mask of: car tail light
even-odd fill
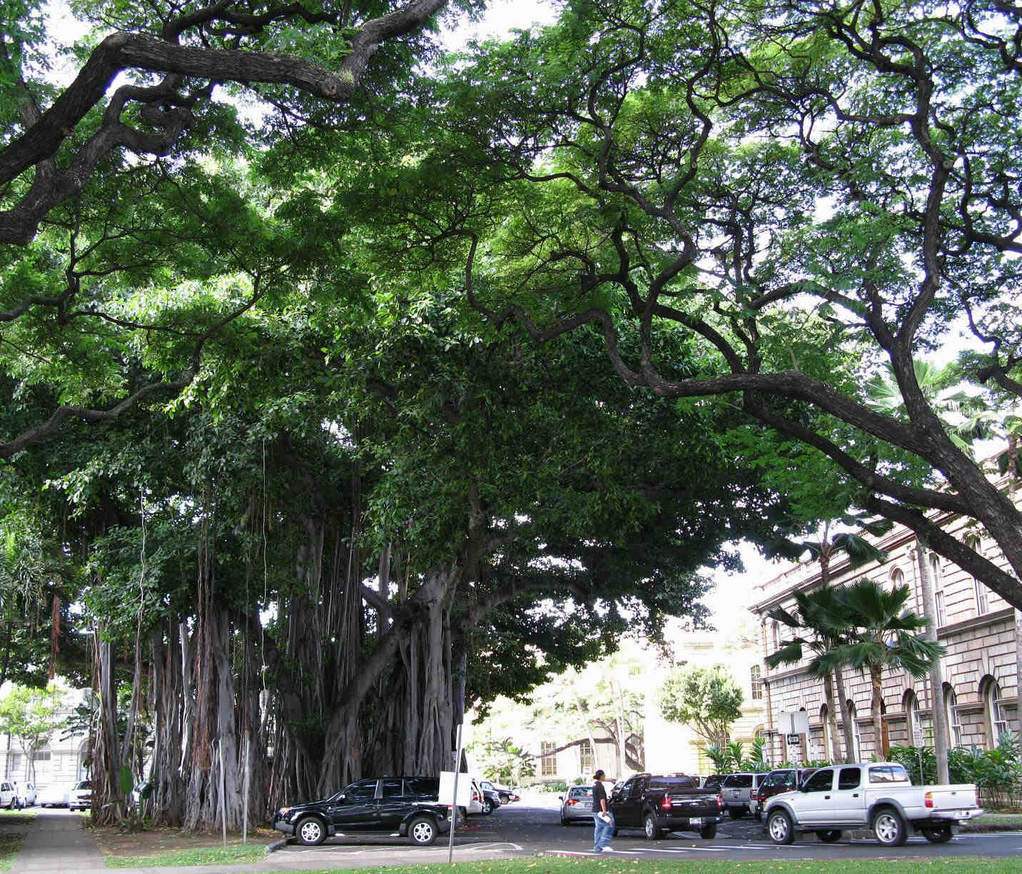
[[[575,799],[569,799],[565,802],[566,806],[573,806],[577,804],[579,802]]]
[[[723,799],[722,794],[717,794],[717,803],[718,809],[722,810],[724,807],[724,803]]]
[[[472,796],[472,800],[476,802],[481,802],[481,797],[477,791],[473,789]]]
[[[929,809],[934,807],[933,794],[934,793],[927,791],[924,796],[924,806]]]
[[[672,801],[669,795],[665,795],[660,805],[661,809],[667,811],[672,809]]]

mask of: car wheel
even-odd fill
[[[616,826],[612,831],[612,837],[617,837],[618,835],[618,829]]]
[[[785,810],[775,810],[769,814],[767,822],[767,831],[771,839],[775,844],[784,845],[792,843],[794,839],[794,832],[792,820]]]
[[[831,830],[819,830],[815,833],[818,839],[819,840],[826,843],[832,843],[840,840],[842,836],[842,831],[833,829]]]
[[[657,825],[655,816],[651,813],[647,813],[643,820],[644,837],[648,840],[657,840],[661,837],[663,832]]]
[[[953,835],[951,825],[944,826],[924,827],[920,829],[923,836],[931,843],[944,843],[950,841]]]
[[[493,806],[490,800],[486,799],[482,804],[482,808],[481,813],[484,815],[490,815],[493,811]]]
[[[298,822],[295,829],[295,834],[303,845],[312,846],[319,845],[325,840],[327,833],[326,827],[322,821],[315,817],[305,817]]]
[[[412,843],[421,846],[428,846],[433,844],[436,840],[438,831],[436,823],[429,817],[424,815],[420,815],[415,817],[410,821],[408,829],[408,835]]]
[[[701,839],[712,839],[716,837],[717,831],[717,823],[711,823],[701,827],[699,832]]]
[[[900,814],[893,807],[884,807],[877,811],[872,820],[872,829],[877,840],[882,846],[901,846],[905,844],[908,836],[906,826]]]

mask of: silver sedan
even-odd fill
[[[561,809],[560,816],[562,825],[566,826],[575,821],[579,820],[592,821],[592,811],[593,785],[580,785],[571,787],[566,796],[561,796]]]

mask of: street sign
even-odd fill
[[[797,734],[786,734],[786,740],[788,745],[798,745],[801,740],[801,735]]]

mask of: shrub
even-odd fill
[[[1017,807],[1022,805],[1022,764],[1017,743],[1013,735],[1009,732],[1001,736],[997,748],[990,750],[974,746],[953,748],[948,755],[949,778],[952,783],[973,783],[978,787],[981,804],[994,807]],[[934,783],[936,779],[936,759],[933,747],[906,747],[891,747],[889,758],[905,766],[914,784]]]

